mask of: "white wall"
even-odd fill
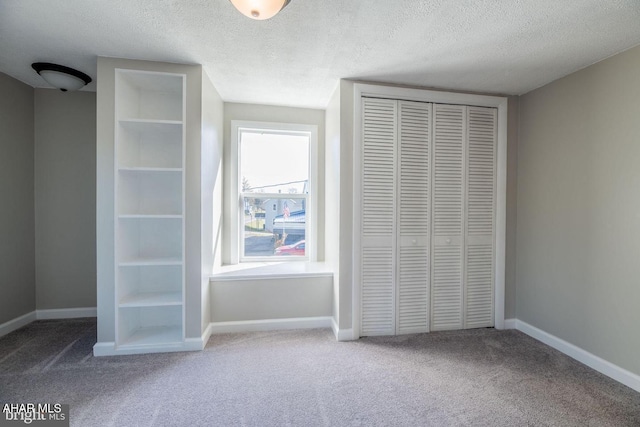
[[[352,330],[353,254],[353,177],[353,117],[354,111],[353,102],[354,90],[352,81],[341,80],[335,90],[327,107],[326,114],[327,143],[325,152],[326,166],[326,180],[327,192],[325,209],[327,218],[327,259],[334,273],[333,315],[340,330]]]
[[[201,166],[201,254],[201,309],[202,313],[201,324],[201,334],[205,330],[211,319],[211,303],[209,279],[214,268],[221,266],[222,232],[222,177],[223,167],[222,163],[223,149],[223,126],[224,110],[222,100],[207,75],[203,71],[202,78],[202,131]]]
[[[249,104],[224,103],[224,164],[229,164],[231,160],[231,120],[237,120],[316,125],[318,129],[318,153],[324,153],[325,139],[325,115],[324,110]],[[325,218],[323,206],[319,204],[317,223],[318,244],[317,249],[318,261],[324,261],[325,245],[324,239],[325,225]],[[231,204],[230,195],[231,183],[230,168],[226,168],[224,172],[225,189],[224,194],[224,203],[225,209],[223,223],[231,224]],[[323,155],[319,155],[317,159],[318,176],[317,195],[319,203],[323,202],[325,191],[324,180],[325,160]],[[231,264],[230,248],[232,239],[235,235],[233,230],[225,225],[223,235],[223,254],[222,258],[223,264]]]
[[[327,106],[325,117],[326,130],[325,153],[325,201],[324,205],[325,213],[325,260],[332,270],[333,276],[332,314],[337,325],[340,323],[339,311],[340,303],[339,295],[340,285],[340,264],[339,260],[340,248],[340,154],[341,144],[340,133],[341,129],[340,110],[340,84],[335,90]]]
[[[340,213],[339,220],[340,224],[339,263],[339,318],[338,328],[347,330],[352,328],[353,274],[353,231],[354,223],[353,219],[354,211],[353,184],[354,180],[353,173],[353,167],[354,103],[354,89],[353,82],[342,80],[340,84]]]
[[[530,324],[634,373],[640,373],[640,190],[640,47],[636,47],[522,96],[520,100],[520,127],[518,155],[517,258],[516,317]]]
[[[31,312],[36,309],[35,284],[34,178],[34,89],[0,72],[0,141],[0,324]]]
[[[317,317],[327,317],[332,315],[332,277],[325,277],[261,279],[257,280],[213,281],[211,285],[212,291],[211,296],[212,322],[264,320]]]
[[[63,92],[52,89],[35,89],[35,141],[35,252],[37,309],[58,309],[96,306],[96,245],[95,232],[96,210],[95,202],[96,146],[96,94],[92,92]]]

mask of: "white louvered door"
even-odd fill
[[[431,104],[414,102],[398,101],[399,145],[398,192],[399,196],[398,211],[398,253],[396,334],[428,332],[429,263],[430,197],[429,192],[430,184]]]
[[[434,139],[432,231],[431,312],[431,330],[461,329],[463,325],[463,294],[462,285],[464,213],[463,199],[465,170],[464,166],[465,106],[435,104],[434,108]]]
[[[494,326],[494,291],[497,109],[367,98],[362,99],[361,191],[360,280],[361,336],[400,334]]]
[[[448,105],[434,105],[434,115],[433,216],[431,305],[431,330],[441,330],[485,327],[494,326],[494,291],[493,286],[495,202],[495,161],[497,137],[497,111],[492,108],[472,107]]]
[[[497,133],[497,110],[492,108],[467,107],[467,144],[466,167],[467,171],[466,184],[466,215],[467,219],[465,245],[466,250],[465,281],[465,328],[489,327],[494,325],[494,297],[493,286],[495,203],[495,176]]]
[[[362,123],[361,170],[361,251],[360,255],[361,299],[361,335],[366,336],[395,334],[395,256],[396,164],[397,119],[397,101],[380,99],[362,98],[363,119]]]

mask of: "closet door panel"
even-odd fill
[[[495,162],[497,138],[497,110],[492,108],[467,107],[467,151],[466,210],[467,219],[466,234],[465,307],[465,328],[489,327],[494,325],[494,300],[493,284],[495,209]]]
[[[462,286],[464,233],[464,180],[465,176],[464,153],[466,107],[462,106],[434,104],[434,147],[433,176],[432,263],[431,290],[431,330],[461,329],[463,325],[463,290]]]
[[[361,220],[360,241],[361,336],[400,334],[494,326],[494,289],[497,116],[497,109],[491,108],[436,104],[369,98],[362,98],[362,123],[360,216]]]
[[[394,287],[395,267],[395,246],[396,174],[397,102],[393,100],[362,98],[363,121],[361,163],[361,180],[362,184],[361,205],[362,226],[361,235],[361,330],[361,336],[382,335],[393,335],[395,331],[395,291]]]
[[[396,334],[428,332],[429,263],[430,197],[430,157],[432,104],[415,102],[399,101],[399,182],[397,194],[399,194],[398,215],[398,233],[397,319]]]

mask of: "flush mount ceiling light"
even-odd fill
[[[239,11],[247,17],[257,20],[264,20],[272,18],[289,4],[291,0],[229,0],[236,8]]]
[[[32,64],[32,68],[46,81],[51,85],[59,89],[64,92],[77,90],[83,87],[93,80],[87,75],[77,70],[64,66],[51,63],[37,62]]]

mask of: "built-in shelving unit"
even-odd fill
[[[185,342],[185,228],[184,223],[185,201],[185,75],[117,69],[116,73],[115,110],[115,264],[116,349],[128,352],[156,350]]]

